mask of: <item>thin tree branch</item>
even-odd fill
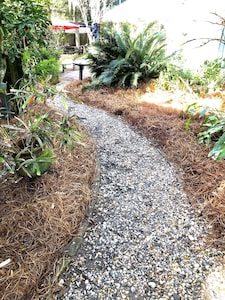
[[[202,44],[196,47],[196,48],[200,48],[211,42],[215,41],[224,43],[225,45],[225,41],[224,39],[212,38],[193,38],[195,39],[191,39],[183,43],[182,45],[184,45],[191,42],[197,41],[201,41],[205,40]]]

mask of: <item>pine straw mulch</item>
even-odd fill
[[[168,160],[172,162],[176,168],[185,190],[191,202],[197,213],[203,215],[212,225],[212,231],[209,235],[209,242],[214,246],[225,250],[225,182],[224,178],[225,168],[225,161],[214,161],[207,157],[209,149],[207,145],[199,145],[197,141],[197,135],[200,131],[200,122],[197,117],[193,119],[189,132],[184,128],[188,117],[184,110],[172,108],[175,101],[178,105],[183,103],[182,95],[168,94],[165,98],[165,94],[154,91],[154,84],[144,85],[138,90],[132,90],[112,89],[106,88],[98,90],[86,91],[82,89],[88,84],[88,80],[82,82],[76,81],[71,83],[66,87],[69,97],[76,100],[78,99],[89,105],[104,109],[116,115],[120,115],[125,121],[134,126],[149,139],[154,139],[156,143],[163,151]],[[191,104],[195,102],[197,97],[190,93],[185,96]],[[214,105],[215,99],[213,94],[209,100]],[[219,99],[223,105],[223,99]],[[146,101],[140,101],[141,98]]]
[[[0,263],[10,258],[10,262],[7,266],[0,268],[0,300],[33,299],[52,299],[52,293],[57,287],[57,274],[59,266],[58,261],[63,255],[65,248],[72,239],[76,236],[91,200],[92,192],[91,188],[95,175],[95,148],[92,140],[82,126],[78,123],[76,123],[77,130],[83,134],[82,141],[85,145],[77,145],[69,154],[68,150],[62,153],[57,145],[54,150],[57,158],[57,162],[53,164],[50,170],[42,176],[31,180],[26,178],[19,178],[12,175],[5,178],[0,178]],[[41,109],[39,105],[38,112]]]

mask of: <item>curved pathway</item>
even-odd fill
[[[70,114],[76,114],[88,130],[96,144],[101,173],[101,182],[97,202],[94,209],[90,225],[85,234],[84,239],[73,261],[69,270],[64,276],[65,281],[70,279],[70,285],[67,293],[57,299],[72,300],[128,299],[175,300],[183,299],[192,300],[204,300],[201,290],[201,286],[209,271],[213,269],[222,255],[219,251],[208,249],[204,243],[205,233],[209,229],[203,220],[197,219],[177,177],[176,173],[172,165],[166,161],[162,153],[148,140],[120,119],[111,115],[105,111],[80,104],[68,100]],[[58,99],[52,104],[60,109]]]

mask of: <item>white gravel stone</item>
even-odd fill
[[[204,220],[196,217],[173,167],[154,144],[125,123],[119,117],[115,117],[104,111],[81,104],[76,104],[68,99],[69,112],[78,116],[93,138],[96,144],[101,173],[101,182],[97,200],[92,216],[93,224],[88,228],[83,241],[72,263],[68,272],[63,275],[64,280],[68,279],[70,283],[68,292],[57,299],[70,300],[131,299],[146,300],[172,299],[171,290],[176,299],[205,300],[202,295],[202,284],[210,271],[219,265],[219,259],[224,255],[220,251],[206,247],[205,240],[206,234],[209,228]],[[58,100],[50,104],[63,111],[63,107]]]
[[[150,282],[148,283],[149,287],[151,287],[152,289],[156,288],[156,283],[154,282]]]

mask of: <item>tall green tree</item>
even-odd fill
[[[6,81],[11,85],[17,85],[19,81],[23,76],[23,68],[22,63],[24,50],[34,47],[40,48],[39,47],[47,45],[49,39],[50,31],[49,27],[51,23],[50,20],[50,0],[1,0],[0,3],[0,70],[3,70],[6,64],[6,73],[4,79]]]

